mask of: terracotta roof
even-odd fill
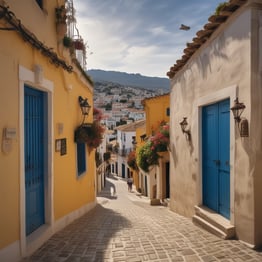
[[[213,14],[215,15],[210,16],[208,20],[209,22],[205,25],[204,25],[203,29],[199,31],[196,33],[196,37],[193,38],[191,43],[187,43],[187,47],[184,50],[184,54],[181,59],[177,60],[175,65],[170,68],[170,69],[171,70],[166,73],[169,78],[173,78],[175,74],[183,68],[183,67],[191,57],[196,51],[196,50],[202,46],[218,27],[227,20],[228,17],[233,13],[240,7],[248,1],[246,0],[230,0],[220,11],[218,15]]]
[[[129,124],[119,126],[114,129],[125,132],[131,132],[136,131],[136,129],[144,125],[145,125],[146,120],[138,120],[140,121],[133,122]]]

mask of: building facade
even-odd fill
[[[1,176],[0,181],[0,205],[1,209],[0,232],[0,261],[18,261],[34,251],[56,232],[95,206],[96,202],[94,151],[89,152],[84,144],[74,143],[74,130],[83,121],[79,101],[80,96],[86,99],[92,107],[93,89],[92,82],[86,74],[77,60],[70,55],[70,50],[64,46],[57,26],[61,22],[66,30],[66,24],[58,19],[56,10],[63,10],[63,2],[58,6],[56,1],[30,1],[0,0],[0,7],[0,62],[1,66],[0,75],[0,120],[1,140],[0,163]],[[85,119],[92,123],[92,113]]]
[[[160,200],[165,200],[163,199],[169,198],[169,187],[170,189],[169,180],[169,152],[167,151],[159,153],[158,164],[150,166],[148,172],[140,168],[139,171],[139,185],[142,193],[150,198],[151,202],[160,203]],[[152,137],[158,133],[161,126],[164,123],[168,124],[169,120],[170,94],[165,94],[149,98],[144,99],[142,104],[143,104],[146,115],[145,132],[144,134],[141,134],[141,130],[137,130],[140,137],[137,137],[137,153],[144,144]]]
[[[170,168],[171,192],[170,206],[172,210],[189,217],[193,217],[193,221],[207,228],[211,231],[224,238],[236,237],[254,247],[260,246],[262,242],[262,209],[259,201],[262,196],[261,190],[262,184],[261,172],[262,160],[261,154],[262,150],[261,123],[262,107],[261,75],[262,55],[262,8],[261,1],[237,1],[231,0],[223,7],[219,14],[209,17],[209,22],[198,32],[192,43],[188,43],[183,56],[168,72],[171,83],[170,133],[171,143]],[[242,116],[234,118],[233,114],[234,109],[243,110]],[[184,123],[184,132],[180,129]]]

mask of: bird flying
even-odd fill
[[[181,30],[185,30],[186,31],[190,30],[190,27],[186,25],[182,24],[181,25],[179,29]]]

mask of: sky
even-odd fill
[[[177,60],[181,58],[187,42],[191,42],[196,35],[197,31],[201,30],[215,10],[219,3],[225,2],[221,0],[74,0],[75,15],[77,22],[77,29],[87,45],[87,70],[92,69],[98,69],[110,71],[117,71],[131,73],[137,73],[147,76],[165,77],[171,66],[175,64]],[[189,26],[191,30],[185,31],[179,29],[181,24]]]

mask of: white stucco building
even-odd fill
[[[116,173],[123,178],[127,178],[130,174],[130,170],[127,164],[127,157],[130,152],[134,150],[134,144],[136,137],[136,131],[137,127],[141,125],[141,123],[144,123],[144,120],[140,120],[132,123],[120,126],[116,128],[117,132],[117,137],[118,151],[116,169]]]
[[[257,0],[241,1],[231,0],[222,10],[219,15],[214,15],[209,18],[209,22],[198,32],[192,43],[188,43],[183,56],[167,73],[171,81],[171,97],[170,120],[171,142],[170,169],[171,189],[170,209],[186,216],[192,217],[195,222],[207,228],[218,235],[225,238],[235,237],[252,246],[257,247],[262,245],[262,206],[260,202],[262,198],[262,178],[261,174],[262,166],[262,88],[262,1]],[[236,98],[245,106],[239,125],[234,119],[231,109],[234,105]],[[180,124],[185,116],[188,123],[185,129],[190,131],[190,136],[182,132]]]

